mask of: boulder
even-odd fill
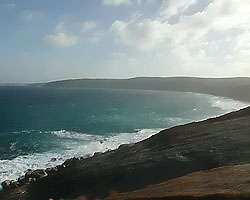
[[[33,170],[29,169],[28,170],[25,174],[25,178],[28,179],[32,174]]]
[[[9,188],[11,184],[12,181],[10,180],[6,180],[1,183],[3,184],[1,184],[4,190]]]
[[[48,168],[44,171],[49,175],[52,174],[58,171],[58,168],[57,167],[51,167],[53,168]]]
[[[18,178],[18,182],[21,186],[22,185],[26,183],[26,179],[25,176],[22,176]]]
[[[34,170],[31,175],[31,178],[39,179],[44,177],[48,175],[46,172],[46,170],[42,169],[36,169],[38,170]]]
[[[39,179],[44,177],[48,175],[46,172],[46,170],[42,169],[38,169],[33,171],[31,170],[29,170],[25,175],[25,179],[28,180],[31,178],[32,180],[32,178],[35,179]],[[30,182],[29,180],[28,182]]]
[[[4,180],[6,181],[2,182],[2,184],[1,184],[4,190],[14,189],[15,188],[19,187],[19,185],[17,181],[9,180]]]

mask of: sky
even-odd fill
[[[69,0],[0,0],[0,83],[28,83],[77,78],[127,78],[139,76],[186,76],[215,77],[250,76],[250,0],[244,0]]]

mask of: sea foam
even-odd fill
[[[24,156],[19,156],[11,160],[0,160],[0,182],[1,182],[7,179],[15,180],[19,177],[23,175],[29,169],[34,169],[53,167],[57,165],[61,164],[67,159],[73,157],[85,157],[92,156],[96,152],[104,152],[108,150],[112,150],[118,148],[122,144],[126,144],[135,143],[145,139],[159,132],[162,129],[144,129],[140,130],[136,130],[131,133],[122,133],[114,134],[104,137],[106,136],[93,135],[64,130],[52,131],[49,133],[65,139],[69,139],[69,142],[65,142],[65,146],[64,149],[58,149],[53,151],[42,153],[36,153]],[[78,142],[76,146],[76,142]]]
[[[225,113],[235,111],[244,108],[248,107],[250,104],[250,103],[241,101],[234,100],[229,98],[221,97],[211,96],[209,100],[209,104],[210,103],[212,107],[216,107],[221,109],[221,113]]]

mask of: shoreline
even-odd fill
[[[205,119],[201,119],[201,120],[188,123],[187,124],[177,125],[170,128],[164,129],[149,138],[145,140],[143,140],[135,144],[130,144],[120,145],[120,147],[114,150],[108,151],[104,153],[98,154],[100,153],[94,153],[94,156],[89,158],[80,159],[74,158],[68,159],[63,163],[54,168],[57,171],[64,171],[64,166],[67,168],[73,166],[72,170],[73,169],[74,169],[75,162],[77,163],[81,163],[86,160],[94,160],[100,156],[107,154],[110,154],[110,152],[121,152],[122,149],[122,155],[123,154],[127,155],[126,154],[123,150],[125,149],[129,149],[133,148],[134,145],[136,146],[141,144],[142,143],[148,143],[149,140],[152,140],[152,138],[159,137],[161,137],[156,135],[162,135],[163,132],[168,132],[173,129],[178,129],[184,127],[188,127],[192,125],[207,123],[209,121],[220,121],[219,119],[227,118],[227,116],[234,115],[236,115],[236,113],[241,113],[245,110],[250,110],[250,107],[249,108],[246,104],[246,107],[237,111],[233,111],[229,113],[228,112],[222,115],[212,117],[212,118]],[[245,102],[241,100],[232,98],[226,97],[217,96],[205,93],[199,93],[186,91],[189,93],[192,93],[200,95],[207,95],[211,97],[220,98],[224,98],[235,101],[240,102],[245,104],[250,102]],[[33,184],[35,186],[37,181],[35,181],[34,184],[28,182],[28,185],[23,185],[26,189],[26,187],[30,188],[30,183],[33,189]],[[176,159],[184,159],[180,161],[186,162],[184,157],[181,154],[179,158],[177,155]],[[160,141],[156,142],[154,142],[154,146],[155,144],[156,146],[162,142]],[[46,175],[42,177],[41,176],[41,180],[46,179],[47,175]],[[38,185],[40,184],[40,177],[38,180]],[[175,92],[185,92],[183,91],[172,91]],[[216,164],[211,164],[215,166],[218,164],[214,163]],[[95,171],[94,173],[101,173],[96,171]],[[53,176],[54,176],[52,173],[52,179],[54,180]],[[213,160],[213,157],[208,158]],[[32,172],[37,173],[36,170]],[[138,165],[137,161],[136,160],[136,165]],[[65,179],[70,179],[69,177]],[[147,148],[142,147],[145,149]],[[202,155],[204,156],[203,152]],[[185,131],[185,129],[182,130]],[[149,171],[152,172],[152,170]],[[51,175],[50,173],[49,176]]]
[[[157,128],[154,134],[152,134],[148,137],[152,137],[151,136],[159,133],[160,132],[165,130],[176,126],[188,124],[194,122],[200,122],[208,119],[211,118],[217,117],[226,113],[235,111],[238,110],[233,108],[230,110],[226,109],[225,111],[221,106],[214,106],[222,110],[222,113],[217,115],[212,116],[191,121],[173,125],[167,128]],[[190,92],[186,92],[188,93],[196,95],[205,95],[209,97],[207,98],[217,98],[220,100],[224,100],[229,101],[227,100],[238,102],[244,104],[246,104],[246,102],[244,102],[225,97],[227,99],[224,99],[224,97],[218,97],[213,95],[197,93]],[[67,159],[61,159],[63,160],[59,163],[57,162],[53,165],[50,164],[50,167],[54,167],[61,164],[68,159],[72,158],[70,157],[65,158]],[[97,152],[100,152],[104,153],[109,150],[105,150],[107,151],[94,151],[90,154],[93,155]],[[21,175],[17,176],[14,180],[16,180],[26,172],[28,170],[25,170]],[[47,167],[40,167],[36,168],[33,168],[33,170],[38,169],[44,169]],[[250,105],[249,103],[248,105],[243,105],[245,106],[238,109],[241,109]],[[128,144],[132,144],[130,143],[121,143],[120,145]],[[119,146],[118,146],[115,148],[110,150],[114,150],[119,148]],[[51,159],[56,158],[55,156],[52,156]],[[85,155],[77,156],[79,157],[83,157]],[[139,140],[139,142],[144,140],[146,139],[141,139],[143,140]],[[11,178],[7,178],[2,181],[9,179]],[[184,93],[182,92],[177,92],[180,93]],[[212,102],[207,101],[210,103]],[[212,103],[211,106],[213,107]],[[170,92],[172,92],[171,90]]]
[[[149,129],[152,130],[158,130],[154,132],[156,133],[150,135],[149,137],[167,129],[170,128],[181,125],[183,125],[194,122],[198,122],[206,120],[210,118],[212,118],[220,116],[224,114],[238,110],[249,106],[250,104],[250,103],[241,101],[226,97],[216,96],[208,94],[199,93],[189,92],[184,92],[185,93],[189,93],[195,95],[207,96],[209,99],[218,98],[219,101],[231,101],[241,104],[242,107],[234,108],[232,107],[224,109],[223,106],[219,105],[213,105],[212,101],[209,100],[208,103],[210,103],[212,107],[216,107],[222,111],[220,114],[199,119],[186,122],[178,123],[173,125],[166,128],[159,128]],[[62,161],[60,163],[56,162],[55,165],[54,165],[50,167],[54,167],[61,164],[68,159],[72,158],[70,157],[65,158],[67,159],[62,159]],[[94,151],[90,154],[93,155],[97,152],[101,152],[103,153],[107,151],[109,150],[107,150],[105,151]],[[40,167],[38,168],[33,168],[32,170],[44,168],[43,169],[47,168],[45,167]],[[171,91],[167,91],[165,92],[169,92],[184,93],[182,92]],[[114,150],[119,148],[119,146],[117,146],[117,147],[113,149],[108,149],[110,150]],[[130,143],[122,143],[119,145],[128,144],[132,144]],[[17,178],[23,175],[20,175],[13,179],[16,180],[17,180]],[[139,142],[145,140],[145,137],[144,139],[135,142]],[[5,178],[7,179],[3,179],[3,181],[9,179],[11,178]],[[82,156],[86,157],[83,155],[77,157],[82,157]],[[56,156],[53,157],[52,155],[51,159],[52,159]],[[157,93],[160,90],[156,90]],[[225,102],[222,102],[222,104],[225,104]],[[26,170],[22,173],[24,174]],[[117,90],[121,90],[119,89],[114,89]],[[148,91],[150,90],[145,90]]]
[[[92,199],[92,195],[104,195],[111,186],[112,189],[113,176],[117,182],[115,190],[122,192],[135,190],[151,184],[158,183],[193,172],[224,166],[230,164],[239,164],[250,163],[249,156],[249,143],[245,141],[242,143],[242,138],[247,137],[250,126],[249,122],[250,114],[250,107],[226,114],[222,116],[209,119],[199,122],[195,122],[170,128],[162,131],[146,140],[140,142],[133,145],[121,145],[118,149],[99,154],[95,154],[92,158],[80,159],[73,158],[66,161],[61,165],[54,169],[49,169],[48,174],[42,175],[37,181],[26,184],[18,188],[26,191],[33,197],[30,199],[42,199],[49,197],[59,198],[75,195],[81,190],[83,194],[87,195],[88,199]],[[88,179],[94,181],[92,188],[98,189],[93,194],[93,190],[78,188],[79,184],[88,188],[90,187]],[[241,145],[238,144],[238,140],[234,141],[228,140],[228,131],[232,131],[231,137],[237,136]],[[31,177],[43,172],[36,170],[31,173]],[[215,145],[217,146],[212,153],[210,148]],[[131,183],[129,185],[123,185],[123,181]],[[235,151],[230,153],[228,151],[235,147]],[[106,177],[102,182],[99,176]],[[204,138],[207,143],[204,147]],[[217,134],[217,129],[222,131]],[[189,132],[195,128],[195,132]],[[102,168],[96,168],[96,166],[102,166]],[[121,177],[116,180],[116,176]],[[66,183],[67,190],[64,189]],[[91,175],[91,179],[87,178]],[[63,176],[63,180],[59,181]],[[124,173],[128,175],[123,176]],[[79,178],[74,179],[75,176]],[[36,196],[42,194],[43,196]],[[204,135],[208,130],[209,132]],[[196,138],[199,138],[198,142]],[[147,160],[150,160],[149,164]]]

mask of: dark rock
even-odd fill
[[[2,184],[1,184],[4,190],[8,190],[13,189],[19,187],[19,186],[18,182],[11,180],[4,180],[6,181],[2,182]]]
[[[36,178],[32,178],[34,177],[30,178],[32,177],[28,178],[28,183],[31,183],[36,181]]]
[[[34,170],[31,175],[30,177],[32,178],[39,179],[44,177],[48,175],[47,174],[45,170],[43,169],[36,169],[38,170]]]
[[[133,143],[131,144],[122,144],[117,148],[122,148],[131,147],[135,144]]]
[[[102,154],[102,152],[95,152],[93,156],[96,156]]]
[[[18,188],[20,185],[17,181],[13,181],[11,184],[11,189]]]
[[[29,169],[28,170],[25,174],[25,177],[27,180],[30,176],[31,177],[33,170]]]
[[[26,181],[26,180],[25,176],[22,176],[18,178],[18,181],[20,185],[23,185]]]
[[[79,159],[75,157],[68,159],[61,165],[69,166],[70,165],[74,165],[78,160],[79,162]]]
[[[58,168],[57,167],[51,167],[53,168],[48,168],[44,171],[49,175],[52,174],[58,171]]]
[[[8,189],[10,186],[12,182],[11,180],[6,180],[4,181],[3,181],[1,185],[2,185],[3,189]]]
[[[57,158],[51,158],[52,163],[53,162],[57,161]]]
[[[33,182],[35,178],[36,179],[39,179],[44,177],[47,176],[46,170],[42,169],[38,169],[33,171],[32,170],[28,170],[28,171],[25,175],[25,180],[29,180],[26,182]]]

